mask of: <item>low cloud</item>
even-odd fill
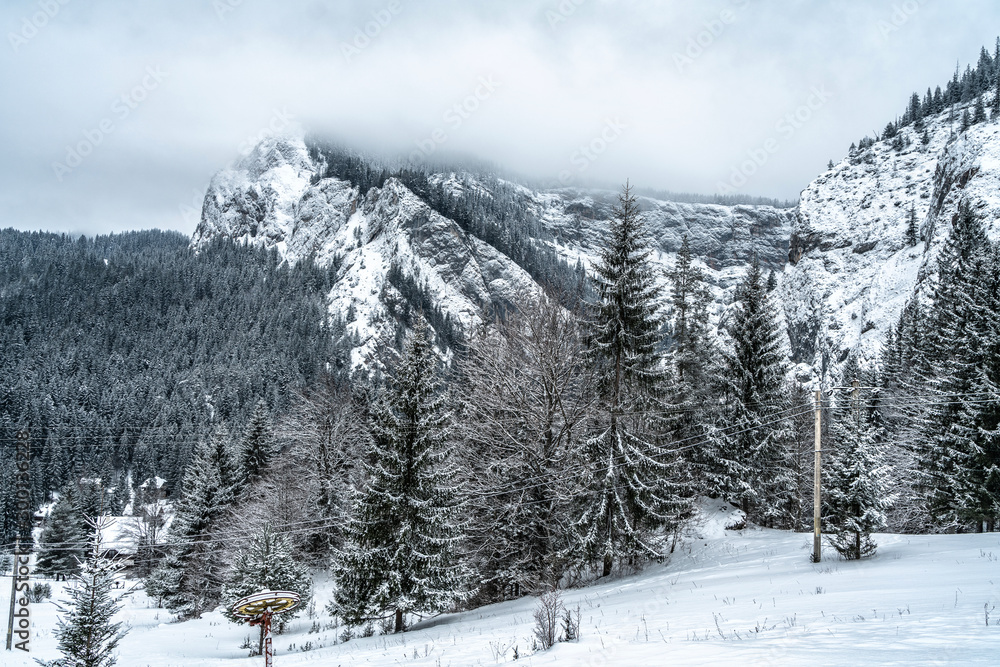
[[[0,110],[0,215],[5,226],[91,233],[158,226],[193,231],[193,216],[178,215],[178,207],[196,200],[213,173],[245,152],[247,139],[275,124],[276,109],[307,129],[400,157],[443,151],[477,156],[542,182],[557,184],[568,175],[574,184],[631,182],[659,189],[714,192],[741,171],[749,155],[767,154],[741,189],[758,195],[790,199],[851,143],[901,112],[910,93],[946,81],[958,60],[975,62],[980,45],[990,45],[1000,9],[984,0],[971,0],[958,9],[939,3],[919,2],[919,11],[900,2],[716,0],[705,2],[566,0],[469,3],[447,0],[303,1],[273,4],[240,0],[176,0],[170,3],[84,2],[65,0],[37,0],[0,6],[0,23],[7,45],[0,56],[0,82],[7,102]],[[821,84],[836,92],[793,134],[776,134],[775,121],[798,109],[812,86]],[[609,141],[608,120],[619,119],[624,128]],[[126,95],[126,118],[109,107]],[[150,66],[168,74],[156,82],[148,76]],[[458,103],[460,124],[444,118]],[[487,92],[481,81],[500,83]]]

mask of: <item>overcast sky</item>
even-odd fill
[[[700,1],[514,0],[298,0],[129,0],[2,0],[0,11],[5,43],[0,48],[0,227],[89,233],[156,227],[192,232],[208,180],[266,131],[310,130],[360,147],[414,157],[454,152],[476,156],[546,183],[631,182],[651,188],[709,193],[727,189],[790,200],[833,159],[840,160],[851,142],[881,127],[903,109],[910,92],[946,82],[958,61],[975,63],[981,45],[992,45],[1000,28],[1000,3],[983,0],[716,0]]]

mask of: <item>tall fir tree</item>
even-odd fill
[[[907,215],[907,224],[904,236],[906,244],[911,247],[916,246],[919,239],[918,219],[915,208],[915,204],[911,204],[911,207]]]
[[[227,445],[228,438],[224,432],[220,431],[206,441],[199,443],[195,455],[184,476],[184,492],[171,528],[167,555],[147,580],[147,590],[152,597],[162,600],[165,607],[183,619],[198,617],[201,613],[217,604],[221,596],[227,562],[226,554],[213,539],[221,520],[230,509],[233,498],[233,481],[228,486],[222,481],[227,474],[232,478],[235,467]]]
[[[687,458],[700,481],[711,487],[713,482],[708,472],[720,443],[716,435],[719,416],[713,394],[715,387],[714,377],[718,370],[718,352],[713,342],[714,336],[710,329],[709,308],[712,302],[712,295],[703,271],[694,263],[688,238],[685,234],[674,267],[667,272],[669,291],[669,326],[671,345],[668,352],[669,366],[672,376],[669,393],[671,404],[667,419],[669,431],[673,440],[687,441],[699,439],[704,445],[691,450]],[[772,271],[769,283],[776,280]]]
[[[241,483],[245,485],[250,484],[260,479],[270,462],[274,454],[274,439],[270,424],[270,420],[266,404],[260,400],[254,411],[239,448],[239,467],[241,475]]]
[[[711,356],[709,318],[709,307],[712,302],[712,295],[702,270],[693,261],[688,236],[684,235],[675,265],[667,274],[669,289],[671,348],[670,355],[674,372],[679,383],[691,386],[704,386],[709,369]]]
[[[785,364],[777,312],[766,290],[759,260],[755,254],[743,280],[736,290],[736,305],[728,330],[730,348],[724,355],[723,381],[728,417],[733,433],[727,436],[714,465],[717,484],[726,498],[743,509],[749,518],[771,524],[784,524],[788,518],[788,507],[795,485],[791,470],[789,443],[791,435],[789,419],[781,419],[781,413],[788,408],[788,393],[785,384]]]
[[[244,597],[266,590],[290,591],[299,594],[300,602],[292,614],[283,614],[275,620],[282,624],[296,615],[310,603],[312,588],[312,580],[307,569],[293,552],[286,538],[267,523],[258,528],[236,555],[223,590],[222,600],[226,617],[233,622],[246,623],[246,619],[236,616],[230,608],[234,603]],[[259,653],[263,653],[264,627],[260,624]]]
[[[824,505],[823,515],[829,542],[845,559],[854,560],[874,555],[877,546],[871,538],[871,533],[884,528],[887,520],[886,512],[894,501],[889,489],[890,468],[886,465],[882,433],[873,418],[876,413],[862,405],[859,388],[845,406],[841,406],[834,421],[833,434],[834,444],[825,464]],[[848,372],[845,377],[860,386],[859,375]]]
[[[62,657],[54,661],[43,663],[49,667],[112,667],[117,663],[116,648],[129,629],[123,622],[112,620],[122,606],[121,599],[111,592],[123,568],[119,563],[103,556],[100,541],[100,530],[95,527],[95,536],[92,540],[88,556],[81,564],[80,571],[72,585],[67,587],[68,605],[59,607],[61,615],[54,632]]]
[[[992,406],[973,400],[970,395],[981,389],[988,397],[991,391],[993,358],[989,350],[996,333],[997,280],[992,248],[981,221],[965,202],[961,207],[953,228],[939,256],[939,273],[925,346],[928,368],[924,374],[925,386],[940,397],[931,408],[926,420],[924,445],[918,456],[918,489],[923,493],[928,514],[939,527],[961,527],[967,518],[965,500],[977,484],[969,482],[978,476],[977,460],[981,460],[980,451],[985,444],[987,452],[992,448],[990,432],[997,427],[992,422]]]
[[[998,38],[996,43],[993,61],[994,65],[991,80],[988,87],[992,89],[993,94],[990,106],[991,110],[991,119],[996,120],[1000,115],[1000,38]]]
[[[19,537],[20,530],[17,506],[17,479],[16,456],[4,454],[0,459],[0,544],[9,545],[14,543]]]
[[[983,97],[982,95],[978,95],[974,107],[974,112],[972,120],[972,124],[977,124],[985,122],[987,118]]]
[[[407,614],[446,611],[465,596],[468,576],[457,552],[462,536],[458,514],[460,489],[455,486],[449,446],[450,417],[436,375],[436,358],[425,323],[419,319],[389,392],[378,399],[372,410],[372,443],[367,464],[368,480],[356,496],[346,544],[334,558],[335,599],[330,608],[351,624],[357,624],[392,613],[396,632],[404,632]]]
[[[588,467],[588,491],[581,499],[581,514],[577,523],[585,558],[602,563],[602,576],[609,575],[616,560],[632,564],[663,555],[652,533],[659,527],[675,528],[684,511],[681,486],[681,460],[667,453],[658,442],[659,413],[663,409],[656,397],[665,384],[660,349],[661,321],[657,314],[659,291],[649,258],[651,251],[635,197],[627,183],[614,211],[609,238],[596,265],[594,280],[597,299],[588,322],[590,355],[597,377],[596,388],[600,398],[595,413],[595,435],[585,444]]]
[[[62,577],[78,572],[80,563],[86,552],[86,544],[88,540],[87,525],[77,501],[78,496],[74,485],[70,484],[63,489],[53,507],[40,536],[40,542],[36,565],[37,572],[44,575]]]

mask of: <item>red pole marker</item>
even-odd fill
[[[237,616],[249,620],[251,626],[263,625],[264,641],[263,653],[265,660],[265,667],[273,667],[273,655],[271,625],[272,615],[279,613],[283,613],[292,609],[299,603],[300,597],[297,593],[286,591],[264,591],[241,599],[232,605],[232,612]]]

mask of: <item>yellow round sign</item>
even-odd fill
[[[232,610],[235,615],[245,618],[255,618],[267,612],[274,614],[286,612],[294,608],[300,602],[300,597],[297,593],[289,591],[265,591],[242,598],[232,605]]]

